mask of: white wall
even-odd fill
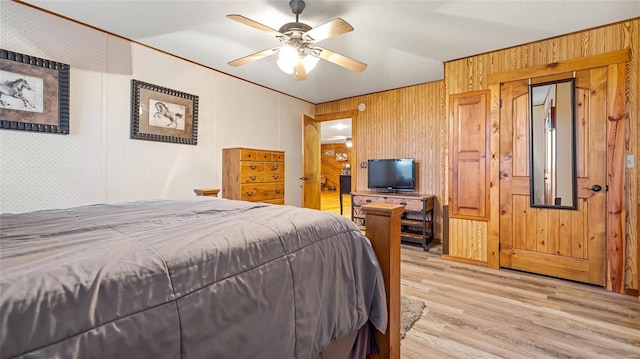
[[[315,115],[314,105],[173,57],[148,48],[10,1],[1,0],[0,5],[0,48],[63,63],[70,64],[70,135],[64,135],[0,129],[0,212],[20,212],[51,208],[61,208],[96,203],[110,203],[143,199],[194,196],[193,188],[221,187],[221,165],[222,147],[250,147],[286,151],[286,204],[301,205],[301,192],[298,178],[301,172],[302,130],[301,117],[303,113]],[[130,95],[132,78],[199,96],[198,146],[130,139]]]

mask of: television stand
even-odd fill
[[[352,192],[352,209],[351,220],[363,230],[366,222],[364,216],[361,206],[373,203],[386,203],[406,206],[401,216],[401,241],[421,245],[426,252],[428,243],[433,240],[434,228],[434,219],[433,215],[435,196],[426,194],[414,193],[388,193],[373,191],[364,191],[360,192]]]

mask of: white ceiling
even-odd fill
[[[161,1],[99,1],[22,0],[23,2],[176,55],[234,76],[316,104],[339,99],[443,79],[443,62],[565,34],[640,16],[640,0],[617,1],[386,1],[376,0],[362,1],[308,0],[299,21],[314,27],[340,16],[356,30],[316,43],[320,46],[369,64],[363,73],[352,72],[322,59],[305,81],[297,81],[277,68],[275,55],[234,68],[226,64],[230,61],[263,50],[281,45],[275,37],[226,18],[226,14],[239,14],[277,30],[282,24],[295,21],[287,0],[271,1],[264,0],[206,1],[165,0]]]
[[[352,129],[352,121],[351,117],[346,119],[342,119],[329,121],[323,121],[320,123],[321,127],[321,144],[336,143],[345,143],[347,138],[351,137]]]

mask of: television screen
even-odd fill
[[[411,191],[415,190],[415,159],[370,159],[368,162],[368,188],[380,190],[399,191]]]

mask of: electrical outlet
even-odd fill
[[[626,168],[635,168],[635,156],[633,155],[627,155],[626,158]]]
[[[362,168],[366,168],[367,167],[367,163],[366,161],[362,161],[360,164],[361,169]]]

